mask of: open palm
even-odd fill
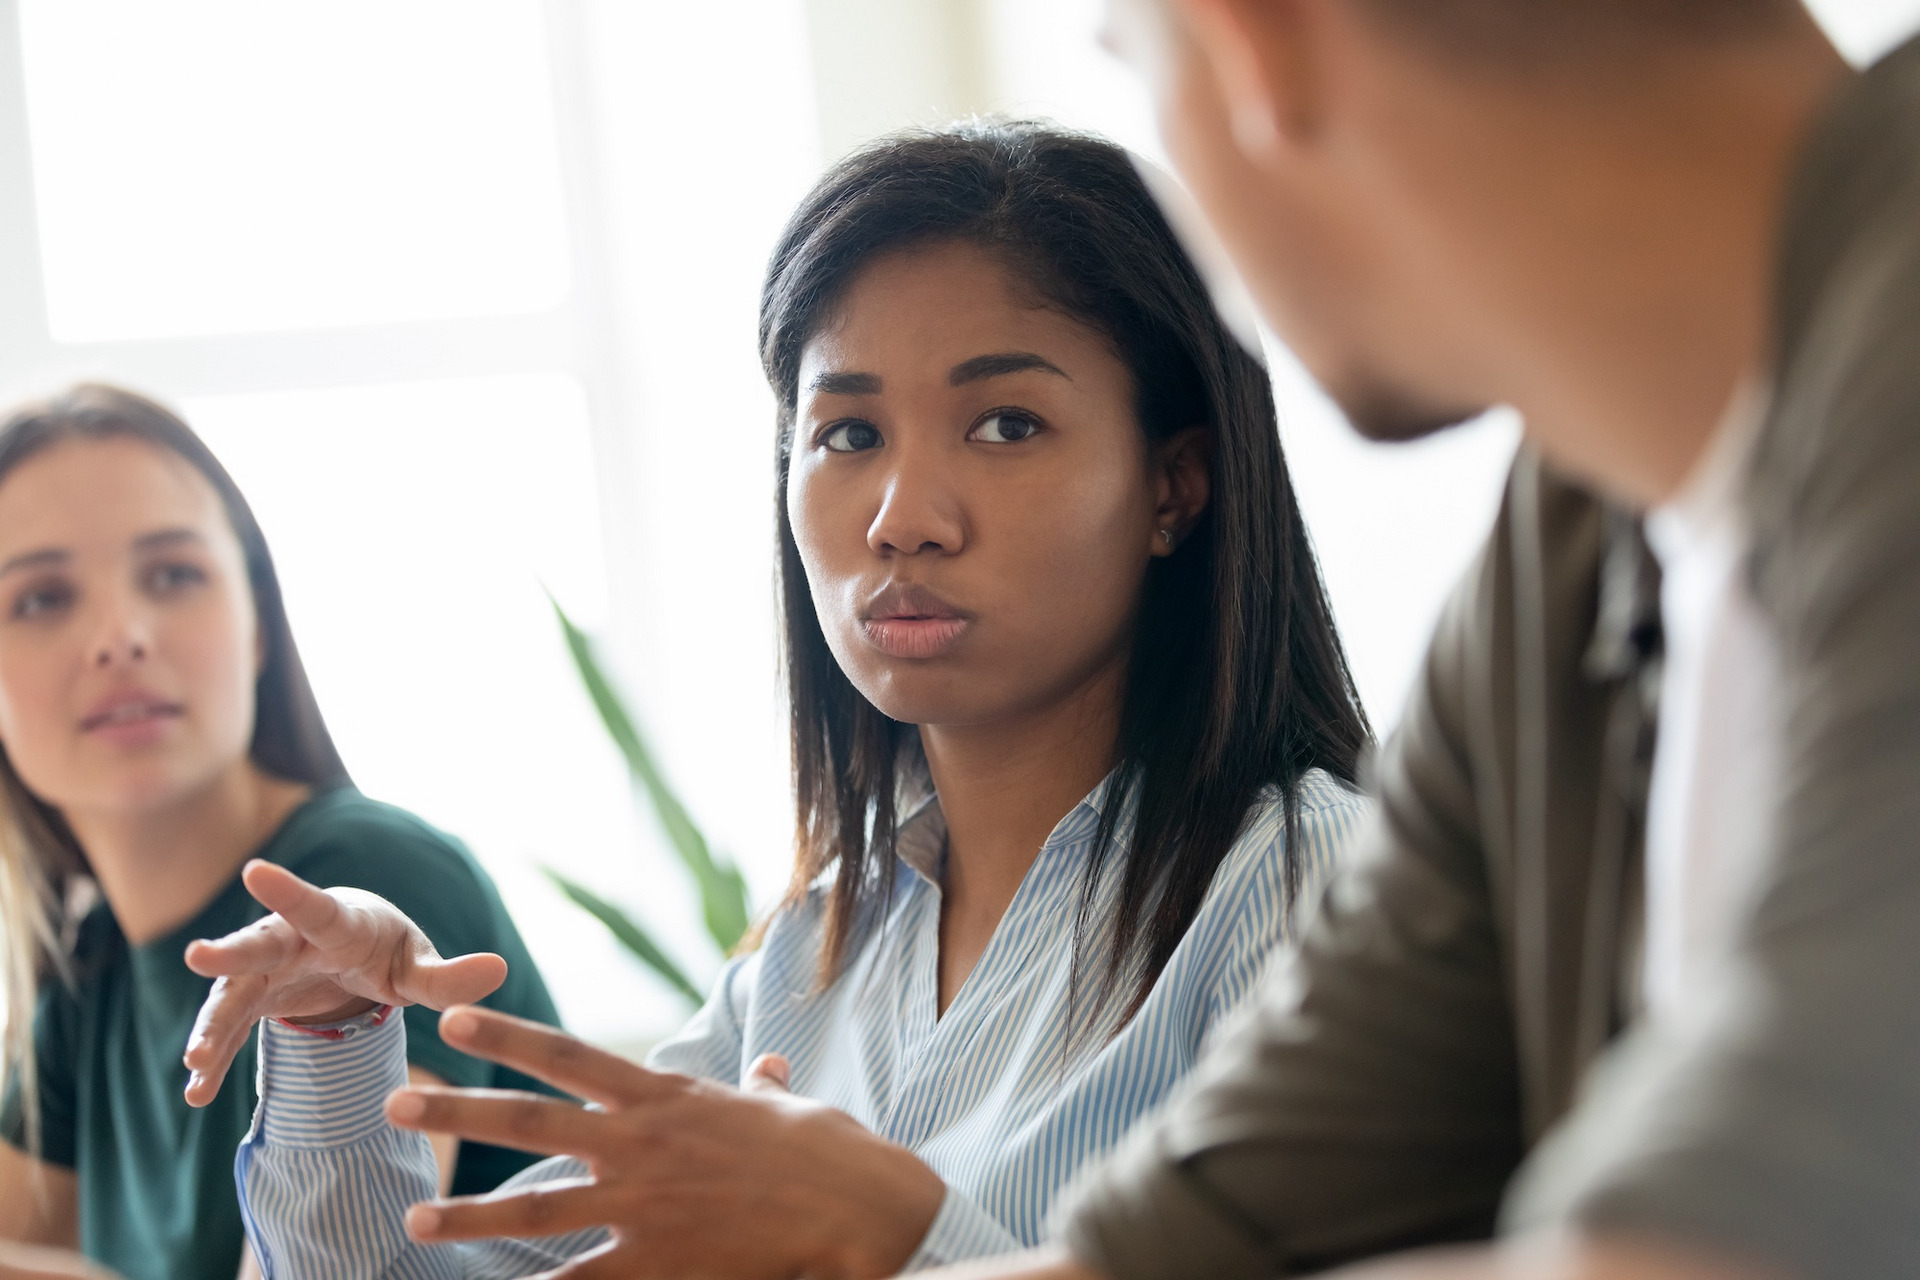
[[[437,1010],[476,1000],[495,990],[506,978],[506,961],[488,952],[444,960],[419,928],[394,905],[373,893],[351,888],[319,889],[282,867],[256,859],[242,871],[247,890],[273,914],[222,938],[192,942],[185,955],[190,970],[217,979],[197,1018],[183,1058],[191,1073],[185,1095],[190,1105],[204,1106],[215,1097],[237,1052],[262,1017],[323,1021],[348,1017],[377,1005],[424,1004]]]

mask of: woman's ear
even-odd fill
[[[1194,425],[1154,445],[1151,456],[1155,494],[1154,531],[1151,536],[1151,555],[1169,556],[1198,521],[1210,499],[1214,435],[1211,428]]]

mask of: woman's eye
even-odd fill
[[[59,610],[72,603],[73,591],[65,583],[47,583],[28,586],[15,597],[9,613],[16,619],[29,619],[43,617]]]
[[[970,439],[990,443],[1015,443],[1029,438],[1040,430],[1039,423],[1024,414],[1003,411],[990,414],[974,427],[969,435]]]
[[[828,429],[820,438],[821,444],[829,450],[840,452],[853,452],[878,448],[882,442],[879,430],[870,423],[859,421],[838,423]]]
[[[206,574],[197,566],[182,563],[154,565],[145,573],[145,587],[156,594],[168,594],[205,581]]]

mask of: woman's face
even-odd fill
[[[1037,301],[995,258],[972,244],[944,244],[878,258],[857,277],[833,316],[802,353],[787,503],[814,604],[827,641],[852,683],[888,717],[923,725],[984,725],[1045,711],[1121,668],[1148,559],[1169,549],[1159,530],[1198,512],[1170,514],[1167,470],[1138,427],[1131,374],[1102,335]]]
[[[26,460],[0,482],[0,741],[29,789],[64,812],[127,813],[165,806],[211,784],[244,762],[252,732],[259,653],[257,622],[241,549],[211,485],[182,458],[134,437],[61,442]]]

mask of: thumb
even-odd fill
[[[751,1092],[786,1092],[790,1088],[791,1068],[787,1059],[778,1054],[762,1054],[751,1063],[743,1081],[742,1089]]]
[[[501,956],[491,953],[474,953],[449,959],[430,954],[416,957],[401,980],[395,983],[395,993],[408,1002],[442,1011],[454,1005],[475,1003],[496,990],[506,980],[508,964]]]

